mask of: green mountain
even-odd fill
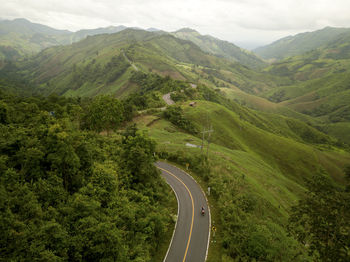
[[[86,29],[80,30],[72,34],[71,39],[71,43],[77,42],[87,37],[87,36],[91,36],[101,34],[111,34],[119,32],[127,28],[127,27],[124,26],[123,25],[119,26],[111,26],[103,28],[91,29]]]
[[[108,34],[92,36],[71,45],[48,48],[27,61],[18,64],[23,75],[33,83],[40,85],[40,89],[43,94],[49,94],[53,92],[73,96],[90,96],[109,93],[119,96],[127,94],[135,88],[135,84],[130,80],[133,74],[138,71],[147,73],[151,72],[172,77],[179,80],[185,80],[197,84],[202,83],[212,87],[225,87],[237,89],[254,94],[277,86],[275,80],[280,81],[281,77],[273,77],[266,73],[260,73],[227,59],[218,57],[204,52],[196,45],[189,41],[183,40],[162,32],[148,32],[143,30],[127,29],[115,34]]]
[[[57,30],[40,24],[32,23],[25,19],[16,19],[11,21],[7,20],[0,21],[0,60],[13,60],[18,58],[22,56],[26,56],[35,54],[44,49],[51,46],[58,45],[65,41],[69,36],[71,32],[64,30]]]
[[[273,64],[265,70],[270,73],[281,76],[288,77],[294,83],[291,85],[282,85],[262,93],[262,96],[274,102],[278,102],[282,105],[297,111],[308,114],[321,120],[327,124],[325,128],[337,134],[340,139],[349,142],[346,136],[338,134],[345,134],[350,131],[348,123],[350,120],[350,108],[349,104],[350,98],[350,88],[349,84],[350,66],[350,33],[344,33],[331,42],[318,49],[306,53],[302,55],[291,57]],[[338,127],[338,123],[343,132],[334,130],[334,125]],[[330,123],[333,128],[328,128]]]
[[[216,98],[219,103],[197,100],[194,107],[189,105],[189,101],[179,103],[177,108],[163,115],[154,111],[144,112],[133,119],[140,128],[146,130],[158,144],[157,152],[160,156],[183,166],[189,163],[189,170],[202,184],[204,188],[211,187],[210,203],[214,207],[213,220],[220,233],[216,237],[217,245],[211,245],[208,261],[234,261],[238,258],[244,258],[249,261],[253,258],[270,261],[312,261],[311,257],[307,257],[305,250],[288,235],[286,227],[291,208],[299,199],[303,198],[307,188],[306,180],[311,179],[318,173],[327,174],[342,185],[343,177],[343,167],[350,162],[350,154],[334,147],[329,137],[300,121],[275,114],[266,114],[251,110],[237,104]],[[205,128],[214,130],[210,137],[205,136],[203,153],[199,147],[203,144],[201,131]],[[185,132],[185,120],[192,124],[197,132]],[[251,241],[256,246],[266,246],[253,253],[250,245]],[[210,158],[208,165],[200,161],[206,155]],[[186,146],[189,143],[199,148]],[[211,140],[209,146],[206,140]]]
[[[244,65],[252,68],[259,69],[265,66],[267,64],[251,52],[243,49],[227,41],[224,41],[209,35],[201,35],[196,31],[192,29],[188,28],[184,28],[172,33],[175,36],[181,39],[188,40],[192,42],[197,45],[205,52],[236,61]]]
[[[0,60],[14,60],[20,57],[25,56],[33,55],[48,47],[62,45],[66,45],[74,43],[86,38],[87,36],[91,36],[103,34],[114,34],[128,28],[124,26],[112,26],[104,28],[77,30],[77,32],[72,32],[65,30],[58,30],[42,25],[31,22],[25,19],[16,19],[12,21],[5,20],[0,22]],[[191,29],[182,29],[171,34],[181,39],[188,40],[199,46],[205,52],[229,59],[240,63],[251,68],[260,69],[266,65],[263,61],[252,53],[238,47],[231,43],[209,36],[203,36]],[[150,28],[145,31],[161,34],[168,34],[155,28]],[[137,28],[132,28],[136,30],[142,30]]]
[[[269,104],[255,96],[259,96],[281,105],[263,111],[277,113],[305,121],[321,128],[345,142],[349,142],[346,135],[349,129],[348,118],[348,92],[347,88],[348,76],[348,47],[349,39],[348,34],[343,34],[327,45],[320,49],[312,51],[304,55],[290,58],[274,64],[260,73],[227,59],[204,51],[191,41],[180,39],[161,31],[150,32],[134,29],[129,29],[113,34],[101,34],[105,28],[89,32],[85,31],[80,37],[96,32],[97,36],[89,36],[81,41],[70,45],[48,48],[32,58],[17,64],[18,68],[11,66],[2,71],[20,71],[30,86],[38,86],[34,91],[47,95],[52,93],[63,94],[69,96],[94,96],[100,94],[113,94],[119,97],[125,96],[140,88],[134,76],[137,72],[154,73],[180,80],[184,80],[194,84],[204,84],[210,87],[227,91],[232,98],[238,99],[252,108],[259,109],[262,104]],[[189,29],[183,29],[176,33],[202,39],[198,33]],[[112,32],[117,28],[110,28]]]
[[[71,33],[70,31],[64,30],[59,30],[43,25],[35,23],[33,23],[27,20],[22,18],[17,18],[19,19],[9,20],[0,20],[0,35],[2,36],[11,33],[16,33],[24,35],[32,35],[39,34],[55,36],[60,35],[66,35]]]
[[[82,40],[88,36],[100,34],[110,34],[122,31],[127,27],[123,26],[118,26],[116,27],[112,26],[103,28],[80,30],[76,32],[72,32],[65,30],[59,30],[43,25],[31,22],[25,19],[15,19],[13,20],[6,20],[0,21],[0,60],[14,60],[23,56],[28,56],[36,54],[47,47],[70,44]]]
[[[300,55],[308,51],[316,49],[333,41],[345,33],[349,33],[350,29],[346,28],[337,28],[327,27],[317,31],[301,33],[294,36],[289,36],[276,41],[269,45],[257,48],[252,51],[255,53],[265,59],[271,59],[278,60],[292,56]]]

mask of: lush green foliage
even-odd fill
[[[290,226],[291,230],[298,240],[304,245],[308,247],[310,254],[314,254],[322,261],[348,261],[350,258],[350,239],[349,235],[350,229],[350,193],[336,188],[328,178],[321,175],[317,175],[308,184],[309,190],[306,195],[305,199],[300,200],[298,205],[293,207],[290,219]]]
[[[116,131],[119,127],[121,123],[124,119],[124,109],[123,105],[120,101],[109,96],[98,96],[90,103],[87,109],[83,119],[84,123],[83,125],[87,128],[95,131],[100,132],[104,130],[111,131]]]
[[[182,40],[165,33],[153,33],[140,30],[127,29],[115,34],[106,34],[89,37],[77,43],[70,45],[48,48],[33,57],[19,62],[16,72],[20,73],[33,83],[39,86],[40,93],[47,95],[52,93],[63,94],[67,96],[94,96],[100,94],[111,94],[121,97],[134,92],[137,88],[130,79],[133,72],[155,73],[181,80],[185,80],[197,84],[201,83],[212,87],[219,86],[238,88],[250,93],[256,93],[270,89],[280,82],[285,82],[283,78],[272,76],[267,73],[259,73],[236,62],[203,52],[199,47],[189,41]]]
[[[189,86],[186,82],[172,79],[169,76],[163,77],[157,74],[147,74],[140,72],[134,72],[130,80],[140,86],[140,91],[138,91],[142,94],[146,94],[151,91],[160,91],[163,93],[167,93],[173,91],[179,91],[188,87]]]
[[[168,120],[176,126],[188,132],[193,134],[197,133],[197,132],[193,124],[187,119],[184,116],[182,108],[178,106],[170,106],[166,108],[166,109],[163,113],[163,117]]]
[[[30,261],[150,261],[156,253],[170,222],[170,217],[164,206],[168,204],[169,198],[168,191],[161,180],[153,163],[155,159],[153,155],[155,143],[137,130],[127,132],[120,137],[104,137],[92,132],[85,132],[78,129],[82,110],[80,104],[75,100],[52,96],[48,98],[29,98],[25,99],[1,94],[0,103],[0,230],[1,234],[0,245],[0,260],[7,261],[23,260]],[[102,97],[92,102],[91,107],[102,101],[116,103],[113,99]]]
[[[348,133],[348,129],[345,124],[349,122],[349,114],[350,110],[349,101],[350,97],[349,80],[350,50],[350,35],[347,30],[347,33],[341,34],[336,37],[328,39],[326,44],[319,48],[294,57],[288,58],[273,64],[265,70],[279,76],[288,77],[292,82],[288,84],[283,84],[276,88],[263,92],[261,95],[267,98],[272,102],[276,102],[293,110],[315,117],[320,122],[319,126],[324,130],[335,136],[342,141],[349,143],[349,140],[346,135],[341,135]],[[338,123],[329,127],[330,123]]]
[[[210,261],[258,260],[263,261],[308,261],[314,258],[309,257],[304,246],[288,233],[287,226],[291,206],[299,199],[303,198],[306,186],[304,178],[311,178],[315,170],[325,170],[338,181],[343,182],[343,166],[350,161],[349,154],[338,149],[333,150],[334,143],[331,138],[301,121],[274,114],[263,113],[249,109],[222,97],[220,92],[209,89],[207,94],[205,87],[198,86],[195,90],[195,95],[202,100],[196,100],[196,107],[191,107],[188,102],[180,103],[183,114],[198,130],[202,130],[203,126],[211,126],[214,131],[211,135],[208,159],[205,157],[208,145],[205,136],[203,152],[200,148],[202,144],[202,134],[191,135],[169,122],[159,118],[159,114],[153,115],[144,115],[136,120],[140,126],[150,131],[151,136],[158,141],[157,151],[160,156],[183,166],[189,163],[189,169],[204,181],[203,189],[211,187],[211,203],[214,207],[215,223],[218,229],[216,238],[217,244],[212,244],[216,252],[214,257],[209,254]],[[198,148],[186,147],[185,143],[197,144]],[[207,97],[216,102],[202,101]]]

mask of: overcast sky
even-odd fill
[[[101,27],[112,25],[121,25],[145,28],[153,27],[168,31],[174,31],[183,27],[189,27],[198,31],[202,34],[209,34],[224,40],[230,41],[240,46],[248,48],[259,45],[264,45],[285,36],[320,29],[326,26],[343,27],[350,27],[350,0],[97,0],[0,0],[0,19],[26,18],[33,22],[44,24],[59,29],[67,29],[73,31],[81,29]]]

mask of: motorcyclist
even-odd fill
[[[205,210],[203,206],[202,205],[201,210],[201,212],[204,216]]]

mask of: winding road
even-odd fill
[[[174,233],[167,253],[163,262],[203,262],[206,260],[207,252],[209,246],[210,230],[210,210],[209,212],[205,196],[200,187],[191,176],[180,169],[164,162],[156,162],[156,165],[161,171],[163,176],[168,184],[171,186],[176,195],[178,203],[178,215]],[[205,208],[206,212],[204,216],[201,215],[200,210],[202,206]]]

